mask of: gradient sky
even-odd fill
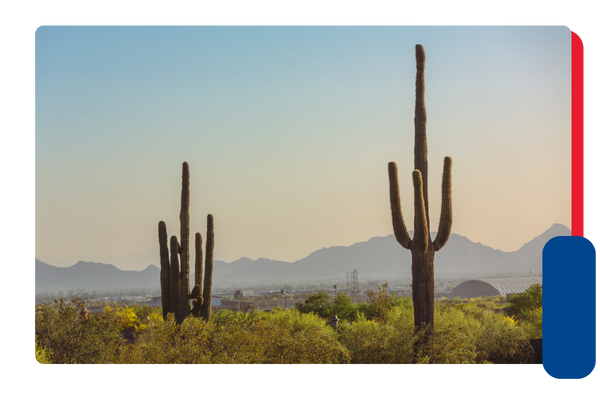
[[[386,163],[397,162],[405,223],[412,230],[415,44],[422,43],[426,53],[425,69],[431,225],[437,231],[440,209],[441,178],[444,155],[453,157],[453,232],[500,250],[513,251],[558,222],[570,227],[570,52],[571,34],[567,27],[40,27],[36,34],[36,257],[126,255],[157,247],[157,222],[165,220],[169,234],[178,234],[182,161],[191,164],[191,231],[205,234],[207,213],[215,215],[216,258],[228,261],[244,256],[296,261],[323,247],[347,245],[392,233]]]

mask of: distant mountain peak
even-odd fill
[[[532,253],[532,256],[537,256],[538,252],[541,256],[541,251],[547,241],[554,237],[559,236],[571,236],[571,230],[564,225],[559,223],[555,223],[548,229],[540,235],[536,237],[530,241],[526,243],[514,253],[519,254]]]

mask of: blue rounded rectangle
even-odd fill
[[[591,242],[580,236],[559,236],[548,241],[543,250],[543,364],[547,373],[555,378],[564,379],[580,379],[590,374],[595,366],[596,343],[595,320],[596,313],[595,284],[596,280],[595,267],[595,249]]]

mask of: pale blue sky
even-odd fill
[[[36,34],[36,256],[69,257],[79,253],[97,256],[102,254],[125,255],[157,247],[157,222],[165,219],[170,235],[178,232],[181,162],[189,161],[191,172],[191,229],[205,233],[206,213],[215,215],[217,255],[228,260],[243,256],[295,261],[322,247],[351,244],[392,233],[388,193],[387,162],[397,162],[405,220],[412,229],[412,193],[415,44],[423,44],[427,57],[425,75],[428,124],[430,216],[433,230],[437,229],[443,156],[453,157],[453,232],[502,250],[513,251],[557,222],[570,226],[570,31],[565,27],[40,27]]]

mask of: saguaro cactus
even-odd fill
[[[201,310],[199,311],[199,315],[208,321],[211,315],[212,297],[212,284],[213,262],[214,238],[214,225],[213,216],[209,214],[207,217],[207,227],[206,250],[206,254],[205,273],[203,294],[204,292],[204,303]]]
[[[396,164],[392,161],[388,165],[388,169],[390,185],[390,198],[394,233],[397,240],[403,247],[411,251],[412,259],[412,285],[414,309],[414,319],[416,330],[422,330],[428,327],[424,334],[426,340],[433,334],[434,308],[434,256],[445,244],[450,236],[452,221],[451,196],[451,169],[452,161],[450,157],[445,157],[444,162],[442,188],[442,207],[438,230],[435,240],[431,241],[428,196],[428,177],[426,125],[426,113],[424,99],[424,79],[425,55],[422,45],[416,45],[416,56],[417,72],[416,77],[415,130],[414,165],[413,177],[415,214],[414,219],[414,236],[412,240],[406,229],[402,216]]]
[[[182,183],[180,225],[180,243],[175,235],[170,238],[170,258],[169,254],[167,229],[164,221],[159,221],[159,239],[161,270],[160,274],[163,317],[167,317],[168,313],[174,313],[176,321],[180,323],[191,313],[199,316],[201,308],[207,305],[210,307],[210,301],[203,301],[202,294],[202,239],[200,233],[196,233],[195,240],[196,251],[195,270],[195,285],[190,294],[189,282],[190,262],[189,237],[190,232],[189,223],[189,204],[190,200],[189,185],[189,168],[188,163],[184,161],[182,169]],[[210,281],[209,288],[212,288],[212,246],[214,246],[213,217],[208,215],[210,229],[208,233],[206,258],[207,274],[204,286]],[[210,318],[210,308],[207,313],[202,314],[206,319]],[[210,289],[204,293],[210,299],[212,294]],[[194,301],[194,310],[191,309],[190,300]],[[208,273],[210,263],[210,276]],[[207,249],[210,243],[210,251]]]

